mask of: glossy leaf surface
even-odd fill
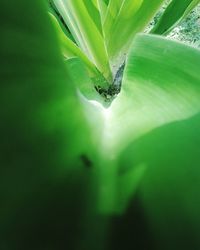
[[[113,102],[110,108],[106,109],[94,107],[94,114],[101,113],[103,121],[103,126],[100,133],[94,134],[99,145],[99,150],[104,163],[112,165],[113,170],[111,174],[109,167],[104,168],[100,166],[103,178],[107,175],[106,172],[110,175],[116,175],[115,184],[113,179],[110,177],[109,186],[112,181],[118,190],[118,175],[122,175],[131,170],[134,165],[134,151],[126,149],[128,146],[134,144],[135,140],[148,133],[154,129],[176,121],[183,120],[193,116],[200,111],[200,78],[198,72],[200,61],[200,51],[181,44],[155,36],[147,35],[139,35],[133,42],[131,51],[128,58],[123,80],[121,93]],[[109,208],[105,205],[104,209],[115,209],[118,205]],[[96,123],[92,123],[94,132],[96,128]],[[118,192],[116,191],[116,198],[115,203],[118,199]],[[121,154],[126,154],[125,158],[121,158]],[[101,203],[106,200],[104,196]],[[93,115],[88,116],[93,117]]]

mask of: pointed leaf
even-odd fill
[[[110,82],[112,77],[111,73],[107,54],[102,34],[99,30],[97,26],[92,17],[91,17],[85,4],[82,0],[53,0],[56,6],[69,27],[77,43],[83,51],[88,57],[96,66],[108,80]],[[100,15],[99,18],[100,20]]]
[[[170,32],[189,12],[200,2],[199,0],[181,0],[183,1],[176,0],[172,0],[160,18],[158,22],[154,27],[151,32],[151,33],[158,34],[166,34]]]
[[[109,56],[114,60],[114,64],[118,57],[123,57],[123,53],[127,53],[131,42],[136,33],[141,32],[147,25],[160,6],[164,0],[153,0],[150,5],[148,0],[139,0],[133,1],[127,0],[123,2],[122,7],[117,15],[113,16],[114,20],[110,22],[105,22],[104,28],[106,36],[106,43],[108,51]],[[112,17],[112,12],[110,16]]]

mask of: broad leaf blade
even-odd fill
[[[115,161],[115,172],[116,177],[115,184],[113,179],[111,178],[116,189],[122,190],[124,204],[127,204],[130,193],[130,188],[127,192],[127,200],[124,191],[126,187],[122,185],[123,181],[119,181],[119,186],[117,183],[129,170],[132,174],[132,168],[135,168],[146,162],[135,162],[134,145],[135,141],[149,133],[155,129],[176,121],[180,121],[191,117],[200,111],[200,78],[199,74],[200,56],[200,51],[182,44],[156,36],[148,35],[139,35],[133,42],[131,51],[129,55],[125,70],[121,93],[113,102],[110,108],[103,110],[104,120],[102,134],[96,134],[100,147],[101,154],[105,164],[107,158],[107,167],[109,163]],[[110,168],[101,168],[102,176],[110,175]],[[104,212],[113,211],[118,211],[117,205],[112,208],[110,207],[104,208]],[[120,190],[116,195],[120,204]]]
[[[144,137],[135,144],[136,161],[140,161],[142,153],[143,155],[142,160],[148,164],[147,170],[139,187],[140,192],[140,196],[149,225],[150,229],[157,240],[157,244],[160,249],[181,249],[185,250],[190,249],[198,249],[200,246],[199,234],[200,226],[200,198],[199,194],[200,184],[200,136],[199,132],[200,120],[200,112],[198,114],[188,119],[163,126]]]
[[[139,35],[133,42],[131,50],[127,60],[121,92],[109,108],[105,109],[96,104],[87,103],[85,107],[88,114],[92,129],[94,140],[99,147],[96,147],[99,157],[95,163],[97,168],[98,178],[98,205],[101,212],[106,213],[121,213],[125,208],[131,195],[137,190],[137,186],[140,182],[147,167],[145,159],[137,163],[134,152],[134,143],[140,138],[151,132],[153,130],[164,126],[170,123],[187,119],[200,112],[200,77],[198,72],[200,60],[200,51],[180,43],[164,39],[158,36],[148,35]]]
[[[0,18],[1,22],[0,31],[1,35],[0,58],[0,133],[1,137],[0,150],[0,186],[1,194],[0,221],[1,247],[9,249],[37,249],[41,248],[58,249],[60,245],[57,241],[56,233],[66,230],[76,231],[74,217],[78,218],[81,213],[81,209],[75,210],[82,205],[81,199],[85,196],[83,191],[88,182],[88,175],[80,156],[87,153],[89,140],[87,125],[72,83],[63,61],[56,36],[48,16],[47,9],[43,1],[37,0],[29,2],[25,0],[16,1],[12,0],[8,2],[3,0],[0,4]],[[76,242],[70,234],[63,238],[67,240],[65,246],[71,248]],[[75,194],[76,198],[71,195]]]
[[[132,242],[133,232],[137,236],[134,242],[139,250],[141,246],[141,242],[144,242],[145,247],[140,249],[154,249],[174,250],[181,249],[185,250],[192,249],[199,249],[200,243],[199,237],[200,223],[200,198],[199,194],[200,184],[200,136],[199,132],[200,120],[200,113],[187,119],[162,126],[146,134],[127,147],[127,154],[125,150],[121,161],[122,167],[124,164],[131,166],[130,172],[126,172],[126,176],[133,171],[137,171],[138,165],[145,164],[146,168],[136,192],[129,201],[129,205],[124,217],[120,220],[121,222],[113,225],[115,232],[121,232],[120,237],[115,237],[115,245],[122,248],[125,243]],[[127,185],[133,184],[128,181]]]
[[[179,43],[156,36],[146,35],[139,35],[132,44],[132,48],[128,58],[121,92],[119,96],[113,103],[111,108],[115,115],[115,120],[118,116],[119,125],[124,118],[124,126],[114,125],[116,130],[119,131],[118,136],[114,144],[122,148],[123,140],[127,142],[154,128],[173,121],[184,119],[193,115],[199,111],[200,107],[200,79],[198,71],[200,62],[200,51]],[[134,137],[131,139],[130,134]],[[123,136],[121,137],[121,132]]]

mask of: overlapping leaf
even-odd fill
[[[116,7],[115,1],[110,1],[108,9],[107,20],[105,20],[104,29],[105,30],[106,42],[109,56],[112,58],[118,57],[120,53],[126,53],[129,47],[131,41],[136,33],[140,32],[144,29],[155,13],[161,4],[162,4],[163,0],[153,0],[150,5],[148,0],[143,0],[131,1],[127,0],[125,1],[119,1],[119,8]]]
[[[109,81],[112,77],[110,70],[110,68],[107,54],[104,43],[103,37],[98,24],[95,23],[95,18],[89,14],[87,7],[88,3],[86,0],[86,5],[83,1],[77,0],[61,0],[54,0],[54,2],[70,29],[77,43],[83,51],[96,66]],[[100,15],[99,18],[100,20]]]
[[[133,144],[135,140],[155,129],[175,121],[186,119],[200,112],[200,80],[198,72],[200,61],[200,51],[178,43],[155,36],[147,35],[141,35],[133,42],[132,47],[127,63],[121,92],[117,98],[113,102],[110,108],[101,110],[104,116],[104,121],[102,130],[102,134],[97,132],[96,137],[100,145],[100,150],[104,165],[109,166],[110,162],[115,162],[110,165],[116,170],[111,173],[116,175],[115,182],[111,176],[110,181],[112,180],[117,190],[117,178],[118,166],[121,174],[125,173],[134,167],[134,151],[127,149],[127,146]],[[110,167],[104,168],[100,166],[103,178],[105,178],[107,170],[110,176]],[[99,112],[98,109],[94,110],[95,113]],[[95,130],[97,124],[93,124]],[[115,203],[118,200],[116,192],[116,198]],[[107,206],[107,210],[112,209]],[[121,159],[120,154],[124,155]],[[120,188],[123,190],[123,184]]]
[[[140,194],[153,228],[166,243],[162,249],[180,249],[179,238],[174,230],[171,234],[169,221],[175,220],[177,232],[181,235],[183,228],[193,229],[194,237],[191,248],[198,249],[199,209],[198,201],[199,179],[199,137],[194,137],[199,127],[199,115],[189,126],[185,120],[200,113],[200,79],[199,74],[200,52],[192,48],[154,36],[139,35],[133,43],[126,68],[121,92],[109,109],[104,109],[81,96],[77,98],[74,86],[62,61],[53,29],[44,13],[45,9],[40,0],[28,3],[24,0],[8,2],[4,0],[1,3],[1,45],[0,49],[1,73],[1,108],[0,112],[1,150],[0,154],[1,172],[1,190],[2,190],[0,215],[1,225],[1,246],[8,249],[58,249],[62,243],[75,249],[81,249],[83,239],[77,240],[82,227],[85,204],[80,198],[85,198],[88,184],[95,195],[95,199],[88,205],[93,206],[97,203],[102,213],[120,212],[124,210],[130,198],[140,182]],[[77,85],[85,93],[86,83],[93,88],[89,78],[76,59],[72,59],[67,68],[75,73],[77,66]],[[94,249],[98,244],[99,236],[105,230],[98,224],[94,230],[88,229],[87,249]],[[88,182],[88,170],[92,165],[93,183]],[[88,211],[86,220],[90,225],[91,221],[97,224],[95,220]],[[88,124],[80,107],[80,100],[85,108]],[[168,130],[171,122],[182,123],[177,127]],[[154,140],[155,128],[161,131]],[[156,158],[157,152],[161,155],[160,159]],[[170,243],[166,242],[169,235]],[[177,132],[181,127],[182,133]],[[181,249],[188,249],[183,245]],[[157,5],[155,0],[152,5]],[[171,166],[171,171],[166,167]],[[175,170],[175,176],[171,172]]]

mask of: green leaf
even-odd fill
[[[108,5],[110,0],[101,0],[107,5]]]
[[[100,33],[102,34],[102,27],[100,14],[99,9],[99,7],[97,3],[97,0],[83,0],[84,3],[88,12],[88,13],[96,25]]]
[[[83,51],[88,57],[96,66],[99,70],[104,76],[106,78],[110,81],[112,80],[112,76],[109,63],[107,54],[102,34],[99,29],[98,26],[91,17],[85,4],[82,0],[61,0],[63,1],[58,0],[54,0],[54,2],[59,11],[66,22],[74,37],[77,43]],[[100,15],[99,18],[100,20]]]
[[[72,58],[65,61],[68,71],[70,74],[70,78],[72,79],[74,84],[75,84],[76,88],[80,95],[79,96],[81,100],[82,96],[88,100],[95,100],[99,102],[100,103],[104,104],[104,99],[99,94],[96,90],[95,87],[101,84],[101,86],[106,87],[107,82],[103,76],[96,70],[95,74],[91,75],[88,72],[87,68],[84,63],[85,62],[79,59],[81,58]]]
[[[192,249],[198,249],[199,215],[199,147],[200,141],[198,137],[200,104],[200,80],[199,75],[200,51],[187,46],[150,35],[140,35],[133,42],[126,68],[121,92],[109,109],[104,109],[96,102],[89,101],[82,96],[78,99],[72,78],[77,80],[82,92],[85,91],[85,82],[80,83],[89,79],[80,63],[75,59],[70,60],[66,70],[55,33],[49,19],[42,1],[37,0],[29,2],[22,0],[17,2],[2,0],[0,14],[1,25],[0,70],[1,79],[0,86],[0,127],[1,139],[0,162],[0,187],[2,191],[0,213],[0,248],[5,249],[58,249],[63,246],[69,249],[81,249],[84,245],[88,249],[106,249],[103,245],[109,236],[104,234],[107,217],[97,219],[91,211],[97,202],[100,212],[109,214],[124,211],[131,197],[139,186],[139,193],[145,212],[152,230],[158,249],[191,249],[189,244],[180,246],[182,232],[193,233]],[[88,124],[82,111],[83,106],[91,130],[88,132]],[[135,222],[137,214],[127,220]],[[84,231],[87,236],[87,242],[80,233]],[[132,235],[131,227],[126,233]],[[76,72],[77,77],[72,76],[71,72]],[[115,241],[116,243],[121,239],[121,234]],[[85,202],[89,197],[90,203]],[[124,224],[120,219],[119,225]]]
[[[110,131],[110,137],[113,139],[106,145],[112,149],[112,153],[116,152],[122,149],[128,142],[133,140],[155,128],[176,120],[184,119],[193,115],[199,111],[200,107],[200,80],[198,70],[200,59],[200,54],[199,50],[189,47],[185,45],[156,36],[148,35],[139,35],[134,41],[130,52],[128,58],[124,75],[121,92],[118,97],[114,100],[109,111],[111,113],[108,124]]]
[[[172,123],[161,127],[140,138],[129,150],[134,150],[135,159],[133,164],[141,164],[141,162],[145,162],[147,166],[146,171],[138,188],[138,193],[140,204],[140,209],[144,212],[144,216],[148,222],[148,227],[151,233],[151,237],[155,239],[158,249],[172,250],[181,249],[198,249],[200,245],[199,237],[200,223],[199,213],[200,209],[200,199],[199,195],[200,181],[200,159],[199,155],[200,141],[200,136],[198,132],[200,121],[200,112],[188,119]]]
[[[199,213],[200,209],[200,199],[199,195],[200,183],[200,173],[199,169],[200,163],[200,136],[198,132],[200,124],[200,77],[198,71],[200,63],[200,51],[183,45],[154,36],[139,35],[133,43],[127,64],[123,86],[123,90],[119,99],[126,94],[127,104],[121,110],[118,129],[124,124],[124,131],[128,131],[127,138],[128,147],[121,151],[119,162],[121,176],[126,176],[139,166],[145,164],[145,170],[138,186],[138,190],[132,201],[127,218],[133,218],[135,210],[133,208],[138,206],[142,217],[138,224],[149,229],[151,237],[155,243],[151,249],[163,249],[168,250],[185,249],[198,249],[200,245],[199,237],[200,223]],[[129,224],[135,225],[135,219],[129,219]],[[128,105],[128,95],[131,101]],[[142,218],[146,218],[145,224]],[[121,100],[116,99],[116,103]],[[146,239],[148,241],[149,233]],[[145,233],[141,232],[144,237]]]
[[[87,189],[88,177],[88,170],[79,156],[85,155],[90,159],[90,137],[87,124],[74,87],[64,64],[54,30],[47,13],[47,8],[43,1],[39,0],[28,2],[24,0],[17,1],[13,0],[9,1],[3,0],[0,5],[0,19],[1,23],[0,30],[1,35],[0,58],[0,121],[0,135],[1,139],[0,152],[0,187],[1,193],[0,222],[0,247],[9,249],[36,249],[43,247],[49,249],[58,249],[59,245],[55,237],[56,232],[64,230],[76,230],[74,221],[71,217],[71,214],[80,219],[84,193]],[[67,235],[67,244],[70,248],[74,239]],[[72,196],[76,192],[76,202]],[[62,216],[62,222],[56,223]],[[27,246],[28,241],[31,247]]]
[[[156,128],[165,126],[167,124],[189,118],[200,112],[200,78],[198,72],[200,61],[200,51],[175,42],[158,37],[149,35],[141,35],[133,42],[131,51],[128,59],[124,78],[122,91],[117,99],[113,103],[111,108],[114,117],[109,121],[110,133],[112,133],[113,137],[110,136],[111,145],[109,147],[113,149],[112,153],[117,152],[120,154],[119,166],[122,176],[138,165],[144,163],[148,166],[148,162],[142,156],[143,149],[141,147],[138,153],[142,161],[137,163],[137,158],[134,153],[135,143],[138,139],[149,133]],[[153,143],[148,147],[159,147],[159,141]],[[162,163],[156,169],[162,169]],[[165,143],[161,139],[160,144]],[[173,143],[173,136],[170,141]]]
[[[106,16],[107,10],[108,7],[106,2],[102,0],[97,0],[97,3],[101,19],[101,24],[103,24]],[[102,32],[103,34],[103,31]]]
[[[50,12],[50,16],[53,24],[57,32],[57,33],[62,51],[63,54],[65,58],[69,59],[70,58],[78,57],[79,58],[84,62],[86,67],[87,67],[88,72],[91,77],[94,77],[99,75],[99,73],[96,67],[80,49],[76,44],[63,33],[58,21],[57,20],[54,15],[53,16]]]
[[[182,44],[156,36],[148,35],[139,35],[133,42],[126,66],[123,80],[121,93],[113,102],[110,108],[100,110],[103,116],[103,123],[102,132],[96,133],[96,140],[99,144],[100,152],[105,168],[99,166],[103,180],[104,190],[107,190],[106,194],[110,195],[105,183],[105,176],[116,175],[115,180],[110,177],[109,188],[112,180],[114,188],[123,190],[123,186],[119,187],[117,183],[118,178],[123,178],[124,174],[136,167],[135,162],[134,152],[131,147],[127,149],[130,145],[134,145],[135,141],[157,128],[176,121],[187,119],[200,112],[200,78],[199,73],[200,55],[200,51]],[[108,198],[100,198],[103,205],[104,212],[113,211],[117,211],[118,205],[114,205],[120,202],[119,194],[117,190],[115,193],[115,201],[112,208],[109,202],[107,208],[105,201]],[[110,171],[109,163],[114,170]],[[96,108],[95,114],[99,111]],[[96,124],[93,126],[95,131]]]
[[[181,0],[183,1],[176,0],[172,0],[160,18],[158,22],[153,28],[151,31],[151,33],[158,34],[166,34],[170,32],[188,13],[200,2],[199,0]]]
[[[131,42],[136,33],[141,32],[146,26],[162,3],[164,0],[153,0],[149,6],[149,0],[145,0],[141,1],[142,0],[132,1],[127,0],[122,2],[121,7],[122,8],[116,9],[115,1],[110,1],[108,11],[107,19],[104,24],[105,35],[106,43],[109,56],[115,61],[115,59],[123,55],[123,53],[127,53]],[[120,0],[117,1],[120,3]],[[113,2],[113,9],[112,7]]]
[[[59,12],[56,7],[53,1],[54,0],[50,0],[48,1],[49,13],[53,15],[54,15],[56,19],[60,26],[60,27],[65,35],[71,40],[74,42],[75,42],[75,41],[70,31],[69,30],[69,29],[63,19],[59,13]]]

